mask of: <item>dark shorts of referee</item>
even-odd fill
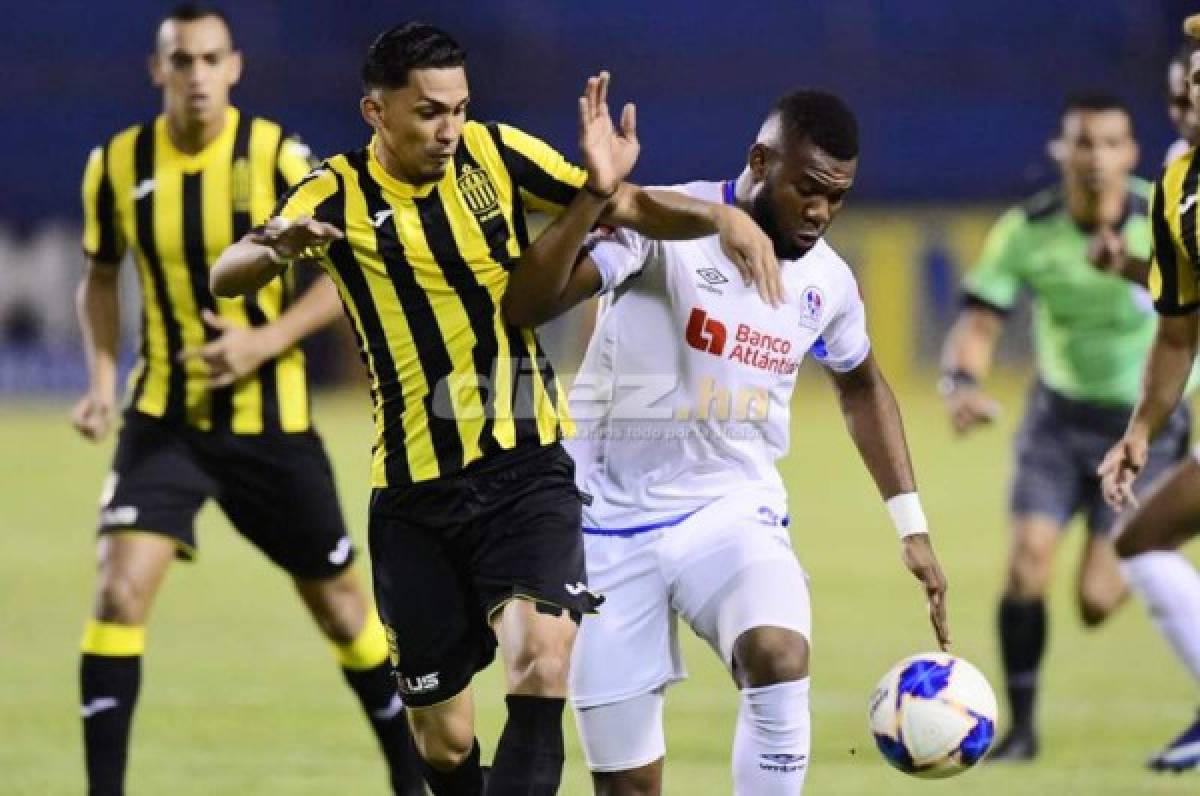
[[[1123,436],[1132,408],[1105,406],[1071,399],[1047,387],[1039,381],[1035,383],[1028,396],[1025,415],[1015,441],[1015,468],[1010,494],[1010,510],[1013,515],[1041,515],[1051,518],[1064,528],[1077,513],[1083,514],[1092,534],[1108,534],[1117,516],[1104,500],[1096,471],[1108,450]],[[1134,487],[1136,493],[1144,492],[1159,476],[1189,454],[1191,415],[1187,404],[1181,402],[1151,446],[1147,462]]]
[[[474,675],[493,660],[497,642],[489,620],[513,598],[532,600],[545,614],[560,615],[566,611],[577,623],[584,613],[593,613],[599,601],[587,589],[581,525],[581,495],[574,482],[574,462],[558,443],[549,446],[520,448],[477,462],[455,475],[404,487],[378,488],[372,494],[369,525],[369,545],[376,603],[387,630],[400,690],[407,706],[426,707],[448,700],[464,690]]]
[[[99,534],[150,533],[167,537],[175,542],[179,557],[190,561],[198,550],[193,520],[207,499],[214,498],[237,531],[286,572],[298,579],[325,580],[340,574],[352,564],[355,552],[345,527],[329,461],[319,436],[314,431],[253,434],[236,434],[231,431],[205,431],[129,410],[125,413],[113,465],[101,497]]]

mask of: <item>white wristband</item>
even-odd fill
[[[885,505],[896,529],[898,536],[902,539],[912,535],[928,532],[928,525],[917,492],[910,492],[894,496],[886,501]]]

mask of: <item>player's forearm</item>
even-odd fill
[[[849,433],[882,497],[886,499],[902,494],[914,492],[916,488],[901,416],[895,397],[873,358],[869,357],[864,363],[850,373],[834,375],[834,381],[842,413]]]
[[[271,257],[270,247],[243,239],[225,249],[210,269],[210,288],[214,295],[224,297],[233,297],[253,292],[265,285],[286,267]]]
[[[511,273],[502,306],[506,321],[518,327],[533,327],[560,315],[575,304],[594,294],[600,284],[586,284],[586,280],[572,279],[586,238],[607,204],[587,191],[580,191],[565,211],[548,226],[533,244],[525,250]]]
[[[76,306],[89,373],[89,382],[93,390],[110,394],[115,392],[119,341],[118,266],[89,263],[88,269],[77,290]]]
[[[729,210],[726,206],[698,200],[675,191],[649,190],[624,182],[601,216],[601,222],[615,226],[632,228],[643,236],[660,240],[683,240],[709,236],[718,232],[720,214]]]
[[[1181,400],[1197,353],[1198,314],[1179,317],[1161,317],[1155,339],[1148,356],[1139,399],[1130,420],[1129,428],[1153,439]]]
[[[964,373],[976,380],[983,380],[990,371],[995,347],[1002,329],[1002,321],[996,314],[986,310],[968,307],[962,310],[947,336],[942,352],[941,365],[943,373]]]
[[[332,322],[342,315],[341,301],[332,279],[326,274],[322,273],[304,293],[281,315],[264,329],[269,335],[275,354],[281,353]]]

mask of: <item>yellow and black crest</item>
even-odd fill
[[[473,215],[481,222],[485,222],[499,215],[500,211],[497,191],[488,174],[482,169],[473,166],[465,163],[457,180],[457,187]]]

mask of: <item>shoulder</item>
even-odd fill
[[[1169,163],[1164,170],[1161,177],[1162,186],[1181,186],[1191,168],[1196,155],[1196,149],[1194,148],[1176,158]]]
[[[839,303],[858,294],[857,280],[851,267],[836,251],[829,243],[822,238],[803,258],[784,266],[785,270],[793,268],[792,287],[799,291],[815,285],[829,293],[829,297]],[[802,268],[793,267],[802,264]]]
[[[1153,184],[1148,181],[1138,177],[1130,177],[1128,184],[1128,191],[1130,199],[1130,213],[1135,216],[1148,216],[1150,212],[1150,205],[1154,188]]]
[[[1036,224],[1052,220],[1062,213],[1065,207],[1063,195],[1060,186],[1054,186],[1031,196],[1015,208],[1019,213],[1023,221],[1028,224]]]
[[[693,181],[685,183],[669,185],[660,185],[644,186],[644,190],[668,191],[683,194],[692,198],[713,203],[724,203],[724,190],[725,182],[707,181]]]

